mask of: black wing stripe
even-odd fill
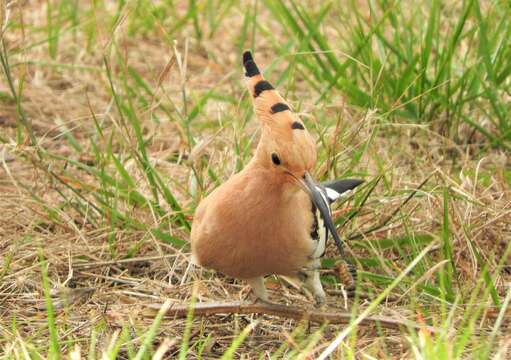
[[[329,188],[341,194],[349,190],[351,190],[358,186],[364,182],[364,180],[354,179],[344,179],[340,180],[337,180],[329,182],[323,183],[321,185],[327,188]]]
[[[253,59],[252,55],[250,51],[246,51],[243,55],[243,64],[245,68],[246,72],[245,71],[245,76],[250,77],[261,74],[256,64]]]
[[[313,223],[310,235],[313,240],[318,241],[319,239],[319,230],[318,225],[319,227],[317,216],[317,211],[316,207],[312,201],[311,200],[311,204],[312,206],[311,211],[313,215]]]

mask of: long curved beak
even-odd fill
[[[298,180],[303,186],[309,194],[313,203],[319,211],[328,230],[332,235],[339,251],[341,256],[344,256],[343,242],[340,238],[336,231],[335,226],[331,217],[330,212],[329,205],[326,199],[320,193],[318,189],[316,184],[308,172],[306,172],[303,178]]]

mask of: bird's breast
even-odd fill
[[[311,235],[315,218],[309,196],[298,190],[295,195],[284,199],[271,189],[257,189],[248,183],[234,189],[221,189],[213,194],[212,198],[207,200],[207,205],[201,208],[201,218],[195,220],[192,229],[192,253],[200,264],[237,278],[247,278],[271,274],[291,275],[300,270],[310,259],[311,254],[316,251],[317,246]],[[318,226],[319,237],[324,226]]]

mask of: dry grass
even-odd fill
[[[239,49],[250,46],[250,38],[240,35],[245,13],[252,3],[231,6],[210,37],[211,23],[197,16],[202,37],[198,38],[193,16],[170,34],[189,9],[189,3],[177,2],[175,7],[159,5],[168,12],[150,27],[132,2],[117,12],[116,2],[99,1],[95,12],[90,4],[81,6],[75,26],[69,19],[59,25],[58,49],[53,59],[47,40],[47,4],[36,1],[11,1],[9,23],[4,39],[17,92],[23,83],[21,106],[38,144],[34,147],[4,76],[0,85],[0,243],[0,346],[8,357],[22,357],[24,352],[46,354],[49,340],[47,313],[38,250],[46,258],[61,353],[69,353],[78,345],[83,356],[93,348],[100,353],[115,346],[115,339],[122,339],[119,357],[131,358],[130,350],[136,353],[154,317],[143,304],[163,303],[166,298],[181,305],[189,302],[195,290],[197,302],[244,300],[250,295],[246,284],[204,270],[189,268],[189,248],[177,246],[173,239],[188,240],[187,228],[177,221],[177,211],[158,193],[159,207],[154,204],[154,189],[138,159],[141,151],[132,122],[117,108],[106,70],[107,64],[124,109],[129,105],[141,127],[147,158],[190,220],[198,200],[243,166],[257,142],[257,129],[242,82]],[[460,144],[436,131],[441,118],[429,125],[387,119],[384,114],[354,107],[338,89],[319,106],[314,103],[318,93],[303,79],[303,71],[292,71],[279,86],[294,106],[300,110],[322,149],[316,177],[357,176],[370,180],[380,175],[384,176],[360,212],[342,230],[350,255],[358,262],[360,297],[345,299],[331,261],[325,261],[324,278],[329,310],[348,308],[358,314],[430,243],[434,247],[415,269],[376,309],[375,314],[438,326],[444,332],[437,338],[424,332],[417,338],[405,329],[357,328],[337,351],[337,357],[375,358],[412,357],[429,352],[418,344],[440,344],[447,358],[469,356],[488,340],[506,295],[510,284],[511,197],[509,153],[502,147],[487,147],[485,138],[463,124],[459,134],[472,134],[472,144]],[[182,349],[186,326],[191,323],[188,357],[219,358],[247,325],[260,320],[235,352],[249,358],[268,358],[285,343],[288,356],[311,356],[324,350],[340,331],[341,325],[318,326],[269,316],[249,315],[219,315],[192,321],[163,319],[154,342],[154,349],[164,342],[168,349],[165,356],[177,356]],[[276,82],[291,57],[276,57],[275,38],[287,45],[285,31],[263,4],[259,4],[258,24],[256,47],[258,61],[269,70],[268,77]],[[272,277],[266,280],[273,301],[307,307],[312,304],[305,293],[286,280]],[[367,233],[398,206],[405,195],[432,174],[425,186],[387,225]],[[496,330],[495,351],[511,346],[508,315]],[[127,199],[133,191],[112,159],[117,156],[144,202]],[[359,206],[364,190],[339,209],[340,217]],[[465,333],[470,338],[457,355],[454,348]],[[145,80],[150,93],[132,74]],[[102,173],[111,176],[114,183],[106,183]],[[326,257],[337,257],[333,245]],[[99,170],[95,175],[79,164]],[[469,317],[480,310],[472,325]],[[172,235],[170,240],[153,229]],[[207,15],[206,2],[199,4]]]

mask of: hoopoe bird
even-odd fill
[[[192,262],[232,277],[244,280],[249,284],[258,299],[268,302],[268,296],[263,277],[272,274],[302,278],[306,288],[311,292],[317,304],[324,304],[326,297],[320,279],[320,259],[324,255],[328,233],[332,234],[337,245],[342,245],[331,217],[330,204],[348,191],[360,184],[362,180],[346,179],[318,185],[312,179],[310,173],[315,166],[317,154],[315,142],[303,123],[291,110],[289,106],[269,82],[263,78],[249,51],[243,53],[243,62],[248,89],[253,99],[255,113],[260,122],[262,130],[260,139],[254,155],[246,167],[213,191],[201,201],[195,212],[191,233]]]

